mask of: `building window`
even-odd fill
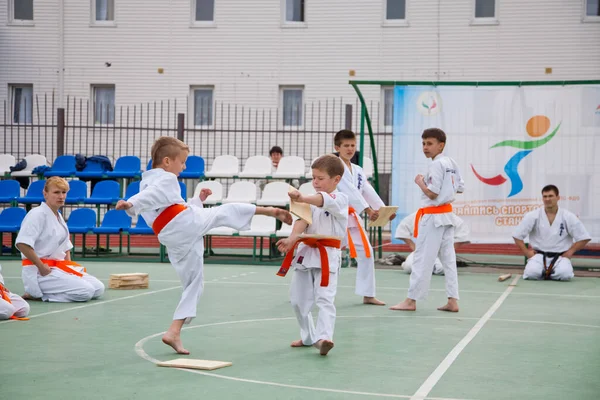
[[[214,87],[192,87],[193,104],[194,126],[212,126],[213,122],[213,97]]]
[[[93,0],[92,2],[94,19],[92,20],[96,23],[114,22],[115,18],[114,0]]]
[[[92,85],[93,111],[94,124],[107,125],[113,125],[115,118],[115,85]]]
[[[385,19],[394,21],[395,20],[406,20],[406,0],[385,0],[385,8],[386,6],[385,15]]]
[[[12,122],[18,124],[31,124],[32,122],[33,87],[34,86],[30,85],[9,85],[9,91],[11,96],[12,114]]]
[[[394,87],[385,87],[382,89],[383,93],[383,120],[385,128],[389,128],[393,126],[394,99]]]
[[[585,4],[585,12],[584,19],[589,20],[593,20],[600,21],[600,0],[584,0]]]
[[[305,22],[305,0],[285,0],[285,22]]]
[[[9,0],[10,10],[9,9],[10,17],[10,21],[16,23],[22,23],[29,24],[33,23],[34,14],[33,5],[33,0]]]
[[[475,15],[474,13],[475,18],[485,18],[492,19],[496,18],[496,9],[495,11],[496,4],[496,0],[475,0]]]
[[[194,12],[195,16],[195,21],[200,22],[214,22],[214,14],[215,0],[194,0],[195,2]]]
[[[303,87],[281,87],[281,94],[282,115],[283,127],[297,127],[302,126],[303,116]]]

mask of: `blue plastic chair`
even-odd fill
[[[0,215],[0,232],[10,232],[14,233],[19,231],[22,222],[26,215],[26,210],[22,208],[16,207],[11,207],[5,209]]]
[[[18,203],[27,204],[41,204],[44,200],[43,191],[46,181],[44,180],[39,180],[31,183],[29,187],[25,196],[17,198]]]
[[[118,159],[115,164],[114,170],[106,172],[106,175],[110,178],[139,178],[141,175],[141,162],[139,158],[135,156],[123,156]]]
[[[120,198],[120,187],[118,182],[110,180],[100,181],[95,185],[91,195],[89,198],[84,199],[84,204],[112,204],[117,202]]]
[[[181,197],[185,200],[186,200],[187,190],[185,183],[184,183],[180,181],[179,183],[181,191]]]
[[[71,155],[64,155],[62,156],[58,156],[49,170],[44,173],[45,177],[57,176],[64,177],[70,177],[75,175],[76,171],[76,161],[75,156]]]
[[[105,214],[100,226],[92,229],[95,234],[117,234],[124,231],[125,232],[129,230],[131,226],[131,217],[128,216],[125,211],[121,210],[110,210]]]
[[[69,190],[66,197],[65,204],[72,204],[83,203],[87,196],[87,186],[86,182],[78,180],[70,180],[69,183]]]
[[[140,183],[140,181],[133,181],[135,182],[130,182],[127,186],[125,195],[124,199],[127,200],[131,197],[139,193]]]
[[[96,213],[93,209],[89,208],[81,208],[73,210],[69,215],[69,218],[67,222],[67,226],[70,233],[78,233],[85,234],[93,231],[96,226]]]
[[[146,170],[147,171],[152,169],[152,160],[151,158],[148,162]]]
[[[129,234],[153,235],[154,233],[151,227],[149,227],[143,217],[140,215],[137,222],[136,226],[129,229]]]
[[[186,163],[186,169],[180,173],[179,178],[186,179],[198,179],[204,176],[205,168],[205,162],[203,158],[199,156],[192,155],[187,158]]]
[[[105,177],[107,172],[104,168],[103,164],[91,160],[87,160],[84,169],[81,171],[77,171],[75,174],[76,177],[81,178],[97,179],[101,179]]]
[[[20,185],[18,181],[14,180],[2,180],[0,183],[0,203],[11,203],[16,201],[20,194]]]

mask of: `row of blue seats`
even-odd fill
[[[68,191],[65,204],[113,204],[121,199],[121,190],[118,182],[111,180],[101,181],[95,184],[94,188],[89,198],[86,191],[88,191],[86,182],[78,180],[70,180],[69,183],[70,190]],[[14,180],[4,180],[0,182],[0,203],[40,204],[43,200],[43,190],[46,180],[40,180],[32,182],[27,191],[24,197],[20,197],[20,186],[18,181]],[[124,199],[128,199],[139,192],[140,181],[135,181],[130,183],[127,187]],[[180,185],[182,198],[186,199],[187,188],[183,182],[179,182]]]
[[[76,160],[74,155],[63,155],[57,157],[51,167],[44,174],[45,177],[57,176],[62,177],[94,178],[98,179],[115,178],[140,178],[142,173],[141,168],[141,160],[136,156],[122,156],[116,162],[113,171],[106,171],[101,163],[88,160],[84,169],[81,171],[76,171]],[[186,169],[180,174],[180,178],[185,179],[198,179],[203,177],[205,172],[205,162],[202,157],[192,155],[187,158],[186,165]],[[147,170],[152,169],[152,159],[147,164]]]
[[[105,214],[100,226],[96,226],[96,213],[94,209],[88,208],[80,208],[72,211],[69,215],[67,225],[71,234],[85,234],[89,233],[100,234],[119,234],[126,231],[130,234],[138,234],[153,235],[152,229],[148,226],[143,217],[139,216],[135,227],[131,227],[131,218],[123,210],[110,210]],[[4,232],[15,233],[19,231],[22,222],[26,215],[26,211],[22,208],[14,207],[4,209],[0,215],[0,232]]]

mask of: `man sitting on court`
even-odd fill
[[[574,276],[573,269],[570,259],[578,251],[584,248],[591,239],[591,237],[581,222],[572,212],[558,207],[559,191],[555,185],[547,185],[542,190],[544,207],[527,213],[513,234],[514,242],[528,259],[523,275],[523,279],[542,280],[569,280]],[[529,235],[530,247],[526,247],[524,242]]]

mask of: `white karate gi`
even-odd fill
[[[131,217],[141,213],[147,223],[151,226],[160,213],[173,204],[181,204],[187,206],[186,210],[182,211],[167,224],[158,235],[158,241],[167,247],[169,258],[179,277],[183,288],[182,296],[174,315],[173,320],[185,319],[185,323],[189,323],[196,315],[197,304],[203,290],[203,265],[204,247],[203,236],[211,229],[224,226],[233,228],[237,230],[249,230],[251,221],[257,207],[250,204],[227,204],[217,207],[204,209],[199,198],[195,198],[187,204],[181,196],[179,183],[175,175],[160,168],[156,168],[143,173],[139,193],[133,196],[128,200],[134,206],[126,211]]]
[[[413,265],[408,293],[408,298],[415,300],[425,299],[428,293],[436,256],[439,258],[445,270],[446,297],[458,299],[458,283],[454,243],[455,227],[456,221],[453,213],[444,213],[442,214],[429,214],[423,215],[419,222],[419,233],[416,239]],[[438,195],[433,201],[423,193],[421,207],[439,206],[453,202],[455,193],[464,191],[464,183],[457,164],[452,159],[441,154],[436,156],[429,166],[428,171],[424,179],[428,189]]]
[[[341,249],[326,247],[330,271],[328,287],[321,287],[321,267],[320,254],[317,248],[312,248],[300,243],[293,262],[294,270],[291,284],[290,297],[291,303],[301,329],[300,333],[303,345],[311,345],[322,339],[327,340],[333,340],[336,311],[334,303],[336,293],[339,270],[341,263]],[[343,238],[346,233],[348,218],[348,198],[337,190],[329,194],[321,191],[324,201],[322,208],[311,205],[312,223],[304,233],[324,235]],[[316,303],[319,310],[316,328],[312,317],[311,310]]]
[[[408,239],[415,242],[414,233],[414,224],[416,217],[416,211],[403,219],[399,224],[396,230],[394,237],[398,239]],[[454,239],[454,243],[465,243],[469,242],[469,229],[462,219],[461,219],[453,213],[453,217],[455,221]],[[406,258],[402,265],[403,270],[408,273],[412,273],[412,268],[414,257],[414,252],[411,252]],[[433,274],[435,275],[444,275],[444,268],[439,258],[435,259]]]
[[[351,163],[351,170],[344,162],[344,174],[337,188],[341,192],[348,196],[349,203],[355,210],[358,216],[368,207],[377,210],[385,205],[374,189],[369,183],[361,167]],[[374,253],[372,246],[368,243],[370,251],[371,257],[367,259],[365,250],[360,233],[360,229],[355,219],[351,217],[348,221],[348,230],[354,244],[357,256],[357,271],[355,289],[355,294],[361,296],[372,297],[376,297],[376,282],[375,278]],[[368,242],[368,234],[365,229],[367,236]]]
[[[38,269],[35,265],[23,266],[22,275],[25,292],[36,298],[40,298],[44,301],[55,302],[83,302],[100,297],[104,292],[105,288],[103,283],[96,278],[84,272],[82,267],[72,266],[71,268],[83,274],[82,278],[69,274],[57,268],[51,268],[50,274],[41,277]],[[65,260],[66,254],[73,246],[70,240],[68,229],[63,218],[60,213],[56,216],[44,201],[40,206],[33,209],[28,213],[22,223],[16,240],[16,244],[22,243],[32,247],[39,259]],[[27,258],[22,254],[22,259]]]
[[[543,207],[526,214],[512,236],[517,239],[525,241],[528,236],[530,245],[534,250],[553,253],[565,253],[575,242],[592,239],[579,219],[570,211],[560,208],[551,226]],[[537,280],[543,279],[543,254],[537,254],[528,260],[522,278]],[[574,275],[571,261],[567,258],[559,257],[554,266],[554,270],[551,275],[551,280],[570,280]],[[553,257],[546,257],[547,268],[550,264]]]
[[[8,291],[7,294],[10,300],[10,303],[3,299],[0,295],[0,320],[6,320],[13,316],[21,318],[27,317],[28,313],[29,315],[30,308],[29,304],[20,296],[12,292]],[[4,280],[1,271],[1,265],[0,268],[0,284],[4,287],[6,292],[8,289],[4,284]]]

